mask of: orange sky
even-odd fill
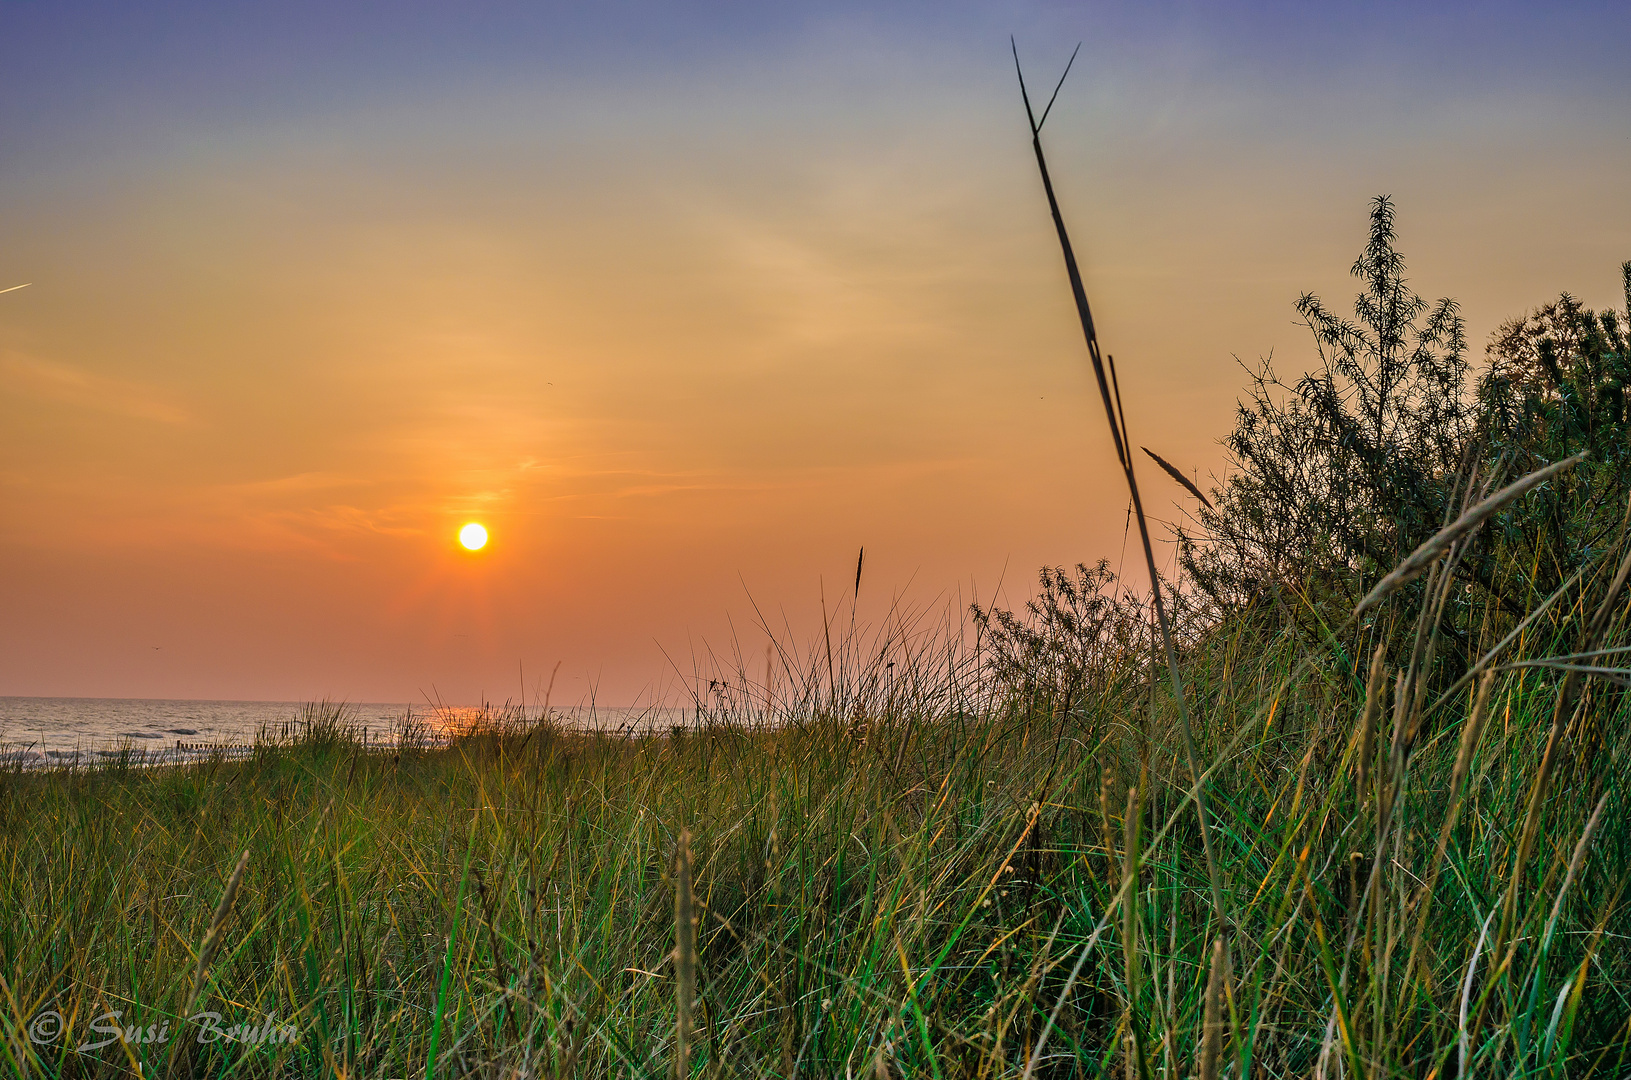
[[[964,34],[856,17],[766,30],[761,41],[700,45],[655,68],[607,48],[607,63],[526,67],[457,57],[409,80],[374,68],[312,88],[282,69],[217,101],[191,84],[119,97],[120,79],[148,88],[139,56],[123,75],[59,72],[88,102],[32,119],[0,82],[12,153],[0,165],[0,286],[33,283],[0,299],[0,694],[471,702],[530,693],[561,662],[556,699],[625,704],[660,693],[708,647],[763,652],[752,603],[807,636],[868,549],[862,609],[874,619],[894,595],[929,610],[1004,586],[1020,601],[1041,565],[1121,556],[1125,508],[1026,139],[1003,36],[971,15]],[[1477,349],[1497,322],[1568,288],[1598,307],[1618,302],[1617,263],[1631,256],[1625,139],[1626,79],[1592,84],[1438,71],[1427,54],[1398,60],[1399,89],[1367,90],[1362,66],[1264,68],[1234,56],[1229,36],[1200,24],[1168,39],[1129,24],[1119,47],[1088,48],[1048,125],[1055,170],[1106,346],[1118,359],[1134,440],[1189,468],[1214,472],[1241,378],[1232,355],[1298,367],[1310,348],[1290,306],[1303,289],[1346,304],[1370,195],[1392,192],[1413,281],[1424,294],[1462,299]],[[1082,30],[1066,11],[1014,8],[1042,70],[1060,63]],[[465,520],[487,524],[493,542],[472,556],[454,542]],[[1171,517],[1176,488],[1144,469],[1151,509]],[[56,28],[30,25],[43,50]]]

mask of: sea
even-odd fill
[[[89,763],[117,759],[157,764],[220,754],[231,756],[248,752],[257,739],[279,739],[296,735],[313,712],[326,708],[343,710],[343,722],[367,743],[385,746],[407,739],[434,744],[483,719],[504,715],[504,708],[491,706],[411,705],[407,703],[346,703],[337,705],[290,702],[28,697],[0,697],[0,765],[32,767]],[[666,707],[614,708],[592,706],[552,707],[549,715],[566,726],[605,731],[665,730],[688,721],[687,710]],[[527,718],[537,717],[537,710],[527,710]]]

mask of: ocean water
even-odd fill
[[[101,760],[130,753],[151,761],[181,760],[225,751],[229,754],[246,750],[262,731],[274,735],[296,731],[306,704],[297,702],[266,702],[29,697],[0,697],[0,763],[37,766]],[[406,730],[415,738],[437,740],[495,709],[469,706],[411,706],[405,703],[347,703],[347,722],[361,729],[366,740],[384,745],[397,741]],[[686,722],[686,710],[667,708],[570,708],[551,708],[552,716],[569,725],[601,730],[665,728]]]

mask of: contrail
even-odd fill
[[[22,284],[2,289],[0,289],[0,294],[9,292],[26,287],[33,283],[25,283]]]

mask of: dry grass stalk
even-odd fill
[[[1501,508],[1585,458],[1588,453],[1582,452],[1529,474],[1467,510],[1454,521],[1422,544],[1372,589],[1355,608],[1356,617],[1376,605],[1401,586],[1423,573],[1454,544],[1468,535]]]
[[[1224,1033],[1223,1004],[1227,977],[1228,955],[1225,940],[1220,936],[1214,939],[1205,1002],[1199,1066],[1200,1080],[1216,1080]]]
[[[1451,778],[1448,809],[1438,839],[1423,889],[1417,919],[1405,970],[1407,974],[1412,971],[1433,901],[1433,893],[1447,847],[1465,801],[1462,786],[1470,770],[1489,717],[1489,701],[1496,673],[1486,672],[1480,681],[1474,705],[1463,729]]]
[[[1123,943],[1126,962],[1127,991],[1130,1007],[1137,992],[1138,887],[1137,883],[1140,812],[1138,788],[1133,787],[1128,792],[1124,823],[1124,863],[1122,880],[1124,888],[1122,903],[1123,919]]]
[[[244,850],[241,855],[229,879],[221,899],[212,917],[211,922],[201,942],[191,992],[189,996],[189,1011],[202,986],[205,973],[219,944],[223,928],[230,913],[249,859],[249,850]]]
[[[1489,715],[1489,701],[1495,677],[1494,672],[1484,674],[1480,682],[1473,709],[1463,730],[1453,771],[1451,783],[1452,816],[1458,807],[1460,788],[1469,771]],[[1448,824],[1453,827],[1453,817]]]
[[[1590,843],[1606,807],[1609,795],[1606,791],[1599,799],[1574,849],[1562,884],[1559,889],[1549,916],[1543,940],[1543,948],[1549,945],[1566,897],[1589,851]]]
[[[1385,642],[1377,646],[1371,662],[1361,726],[1358,753],[1356,803],[1362,806],[1369,794],[1369,772],[1373,756],[1376,728],[1385,695],[1385,667],[1384,662]]]
[[[1154,460],[1160,466],[1177,482],[1209,509],[1214,508],[1210,500],[1201,492],[1199,488],[1178,469],[1155,452],[1146,447],[1141,447],[1144,453]]]
[[[1124,823],[1124,860],[1122,882],[1123,939],[1128,1018],[1126,1072],[1129,1079],[1143,1074],[1143,1048],[1138,1025],[1138,994],[1140,982],[1138,942],[1138,908],[1139,886],[1138,870],[1141,820],[1142,813],[1138,787],[1131,787],[1128,792]]]
[[[1406,734],[1409,722],[1410,683],[1407,673],[1400,671],[1395,678],[1392,727],[1389,749],[1380,772],[1377,826],[1378,858],[1381,859],[1380,848],[1390,823],[1395,793],[1402,780],[1402,768],[1404,763]]]
[[[680,1080],[689,1076],[693,1031],[693,1006],[695,995],[697,962],[690,830],[681,830],[676,847],[674,884],[675,900],[675,946],[673,956],[675,968],[676,1025],[675,1032],[675,1075]]]
[[[1113,776],[1109,768],[1105,767],[1102,772],[1099,795],[1102,835],[1107,880],[1114,886],[1118,881],[1114,835],[1111,824],[1110,804]]]

